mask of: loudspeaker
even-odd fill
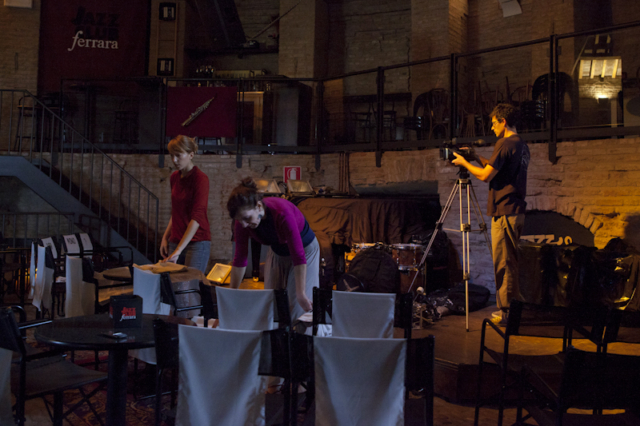
[[[191,0],[190,3],[195,9],[199,16],[205,32],[209,37],[211,46],[208,46],[214,50],[226,48],[234,48],[241,47],[246,41],[246,37],[241,22],[239,18],[234,0]]]

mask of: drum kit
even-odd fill
[[[346,273],[348,272],[349,266],[352,260],[361,252],[372,247],[375,247],[384,251],[391,255],[400,273],[400,293],[407,293],[410,291],[416,291],[419,286],[424,288],[426,278],[425,269],[425,265],[419,266],[424,254],[425,246],[418,244],[393,244],[389,245],[384,243],[379,242],[377,243],[352,243],[351,252],[345,252]]]

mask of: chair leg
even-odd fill
[[[155,426],[160,426],[161,420],[162,398],[162,381],[163,369],[157,367],[156,374],[156,390],[155,413]]]
[[[57,392],[54,394],[53,411],[53,426],[62,426],[63,420],[63,392]]]

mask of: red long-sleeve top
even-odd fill
[[[178,244],[186,231],[188,225],[191,220],[195,220],[200,226],[191,240],[192,242],[205,241],[211,241],[210,228],[207,213],[209,190],[209,180],[206,174],[201,171],[197,166],[194,166],[190,172],[185,177],[181,177],[180,171],[176,171],[170,176],[171,192],[171,204],[172,208],[171,212],[172,226],[170,240],[172,242]]]

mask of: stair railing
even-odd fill
[[[131,245],[148,259],[155,262],[157,258],[158,246],[159,199],[148,189],[115,161],[62,119],[64,115],[64,103],[53,98],[46,104],[26,90],[0,90],[0,153],[6,155],[23,156],[92,211],[95,215],[128,241]],[[108,245],[107,241],[101,241],[102,235],[93,235],[101,244]]]

